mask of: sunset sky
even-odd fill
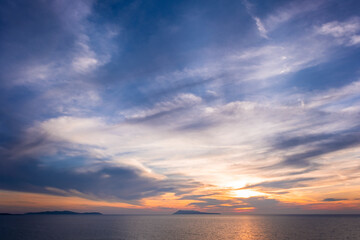
[[[356,0],[264,0],[142,1],[4,0],[0,7],[0,212],[18,213],[47,210],[97,211],[105,213],[171,213],[179,209],[232,213],[360,213],[360,2]]]

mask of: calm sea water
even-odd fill
[[[329,240],[334,239],[339,240],[343,239],[360,240],[360,216],[241,216],[209,215],[159,216],[149,215],[145,216],[123,215],[83,216],[63,216],[0,216],[0,240],[7,240],[115,240],[130,239],[153,240],[166,240],[177,239],[182,240],[193,239],[198,240],[209,239],[213,240],[226,239],[241,239],[245,240],[258,239],[280,240],[284,239],[295,240]]]

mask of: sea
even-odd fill
[[[0,216],[0,240],[128,240],[173,240],[201,240],[205,239],[216,240],[222,239],[241,240],[321,240],[340,240],[345,239],[360,240],[360,215],[238,215],[234,216],[230,215],[98,215],[12,215],[8,216]]]

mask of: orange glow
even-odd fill
[[[145,199],[141,202],[144,207],[153,207],[151,208],[158,207],[172,208],[176,209],[180,208],[184,208],[189,204],[193,202],[199,202],[201,201],[187,200],[180,200],[178,196],[177,195],[176,197],[174,193],[167,193],[160,196],[153,197]]]
[[[233,193],[235,197],[244,198],[254,197],[257,196],[262,196],[266,194],[256,191],[252,190],[248,190],[244,189],[245,190],[234,190]]]
[[[253,207],[245,207],[243,208],[236,208],[234,209],[236,213],[237,212],[250,212],[256,209]]]
[[[112,202],[101,200],[91,200],[79,197],[71,196],[57,196],[45,194],[28,193],[8,191],[0,191],[0,212],[5,212],[20,213],[28,211],[47,210],[99,211],[105,211],[105,213],[120,213],[128,211],[141,211],[146,210],[152,212],[168,212],[177,209],[188,209],[228,213],[235,212],[239,213],[256,211],[255,207],[245,201],[246,198],[256,197],[260,197],[264,199],[276,199],[283,208],[290,209],[295,206],[304,210],[334,211],[339,210],[344,210],[359,209],[360,200],[355,197],[349,196],[345,197],[345,192],[343,195],[344,201],[329,202],[323,201],[324,197],[321,193],[311,195],[304,192],[300,193],[296,190],[287,194],[279,194],[263,193],[259,191],[248,189],[241,189],[239,190],[227,188],[223,189],[213,186],[208,186],[204,188],[196,190],[187,196],[197,195],[198,197],[186,199],[182,199],[183,196],[179,196],[174,193],[168,193],[158,196],[145,198],[139,201],[129,202]],[[215,199],[219,201],[216,205],[211,205],[200,207],[191,203],[207,203],[208,199]],[[244,207],[234,208],[231,206],[241,205]],[[332,196],[340,196],[340,192],[339,194]]]
[[[0,191],[0,206],[3,206],[15,208],[28,208],[55,209],[62,209],[67,210],[71,209],[76,210],[84,210],[88,209],[92,207],[106,207],[129,208],[143,208],[136,205],[126,203],[114,202],[98,201],[85,199],[78,197],[52,196],[54,195],[30,193],[15,192],[9,191]]]

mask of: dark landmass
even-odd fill
[[[89,212],[81,213],[69,211],[46,211],[42,212],[33,212],[25,213],[25,215],[102,215],[101,213],[97,212]]]
[[[188,215],[195,214],[221,214],[219,213],[213,213],[203,212],[191,210],[178,210],[177,212],[173,213],[173,215],[184,214],[190,214]]]
[[[0,213],[0,215],[11,215],[13,214],[7,213]]]

